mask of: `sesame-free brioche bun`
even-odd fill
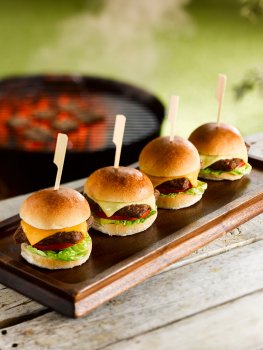
[[[209,180],[220,181],[224,180],[228,180],[232,181],[237,180],[243,177],[243,175],[231,174],[228,172],[224,172],[220,174],[215,174],[211,173],[207,174],[201,171],[199,174],[199,177],[203,179]]]
[[[125,236],[135,234],[144,231],[150,227],[153,223],[155,220],[157,216],[157,211],[156,213],[152,215],[146,220],[144,222],[130,225],[118,224],[101,224],[100,219],[95,216],[93,224],[93,228],[100,232],[105,233],[111,236]]]
[[[189,137],[189,141],[193,143],[198,150],[200,154],[214,156],[224,156],[234,154],[238,154],[247,153],[245,143],[241,135],[238,130],[234,127],[230,125],[221,123],[218,126],[217,123],[207,123],[202,125],[193,131]]]
[[[201,200],[202,196],[201,194],[199,195],[195,195],[180,193],[178,193],[175,197],[163,196],[159,196],[158,200],[157,201],[157,206],[158,208],[167,209],[180,209],[188,207],[192,205]]]
[[[193,172],[199,170],[200,166],[200,160],[198,152],[194,145],[188,140],[178,136],[174,136],[174,141],[171,142],[169,137],[158,137],[148,143],[141,152],[139,158],[139,166],[140,170],[148,175],[159,177],[164,177],[183,176]]]
[[[130,167],[122,167],[114,168],[113,166],[109,166],[97,170],[90,175],[87,179],[84,186],[84,192],[87,196],[96,200],[99,200],[111,202],[134,202],[143,200],[150,197],[154,194],[154,188],[149,178],[138,170]]]
[[[72,268],[76,266],[79,266],[86,262],[89,258],[91,252],[92,246],[91,240],[90,239],[90,244],[87,251],[86,255],[85,255],[79,259],[74,261],[64,261],[50,258],[42,256],[39,255],[34,253],[28,249],[28,244],[26,243],[22,243],[21,246],[21,254],[24,259],[29,263],[36,266],[52,270],[59,269],[65,269]]]
[[[46,230],[53,229],[61,229],[77,225],[87,220],[90,216],[90,207],[84,196],[77,191],[73,189],[60,187],[57,191],[51,188],[38,191],[30,195],[23,203],[20,208],[20,218],[30,225],[37,228]]]

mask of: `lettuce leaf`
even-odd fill
[[[120,224],[126,226],[135,224],[142,223],[150,217],[156,213],[156,210],[151,210],[148,216],[147,217],[135,220],[115,220],[102,218],[96,217],[95,219],[101,223],[102,224]]]
[[[200,174],[211,174],[220,175],[223,173],[228,173],[234,175],[245,175],[250,173],[252,168],[250,164],[247,163],[242,167],[237,168],[230,171],[216,170],[211,169],[208,167],[204,169],[201,169]]]
[[[236,169],[234,169],[231,171],[230,172],[231,174],[236,175],[245,175],[250,173],[252,168],[250,164],[245,164],[244,166]]]
[[[198,179],[198,183],[197,187],[193,187],[187,190],[188,191],[174,193],[164,194],[160,193],[160,196],[163,197],[175,197],[179,194],[183,194],[198,195],[202,195],[205,191],[207,188],[207,183],[203,182],[199,180]]]
[[[49,250],[46,251],[40,250],[30,245],[26,248],[31,252],[38,255],[48,258],[53,259],[67,261],[75,261],[85,256],[91,244],[91,238],[87,233],[87,235],[81,243],[77,244],[59,251],[55,251]]]

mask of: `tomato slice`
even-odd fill
[[[36,244],[32,247],[34,247],[40,250],[62,250],[74,245],[74,243],[56,243],[52,244],[45,245],[41,244]]]
[[[95,215],[101,218],[103,218],[111,220],[121,220],[132,221],[144,218],[148,216],[150,212],[150,209],[149,209],[139,218],[132,218],[124,216],[116,215],[112,215],[111,217],[107,217],[105,213],[103,211],[97,212],[96,211]]]
[[[235,168],[238,168],[243,167],[246,163],[243,161]]]

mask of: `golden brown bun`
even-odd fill
[[[29,263],[36,266],[52,270],[57,269],[65,269],[72,268],[76,266],[79,266],[86,262],[89,258],[91,251],[92,247],[92,243],[90,243],[89,248],[85,256],[75,261],[65,261],[53,259],[45,257],[39,255],[34,253],[27,249],[28,245],[27,243],[22,243],[21,246],[21,254],[24,259]]]
[[[237,180],[243,177],[243,175],[237,175],[231,174],[227,172],[224,172],[220,174],[216,174],[208,173],[210,174],[203,173],[199,173],[199,177],[203,179],[219,181],[224,180],[229,180],[234,181],[232,180]]]
[[[90,208],[85,198],[78,191],[68,188],[60,188],[56,190],[50,189],[46,189],[38,191],[32,194],[25,200],[20,208],[20,216],[25,222],[34,227],[41,229],[60,229],[77,225],[87,220],[90,216]]]
[[[143,149],[139,157],[139,166],[141,171],[149,175],[154,176],[168,177],[177,176],[182,176],[194,172],[200,168],[200,158],[197,149],[187,140],[179,136],[175,136],[174,141],[171,143],[169,137],[159,137],[149,142]]]
[[[202,195],[193,195],[180,193],[174,197],[163,196],[159,196],[158,200],[157,201],[157,206],[158,208],[169,209],[179,209],[191,206],[192,205],[199,201],[202,197]]]
[[[131,202],[143,200],[153,195],[154,191],[153,186],[148,177],[136,169],[128,167],[120,167],[116,169],[112,166],[108,166],[97,170],[89,176],[84,185],[84,192],[90,197],[96,200],[100,200],[112,202]]]
[[[238,130],[234,127],[230,125],[221,123],[218,127],[216,123],[208,123],[203,125],[202,125],[192,132],[189,139],[195,146],[198,150],[200,154],[213,156],[220,155],[224,155],[239,154],[243,152],[247,152],[244,140]]]
[[[153,223],[155,220],[157,216],[157,212],[151,216],[146,220],[142,223],[132,224],[133,225],[112,224],[101,224],[98,218],[94,217],[94,221],[92,227],[97,230],[103,233],[105,233],[111,236],[114,235],[121,236],[125,236],[135,234],[144,231],[150,227]]]

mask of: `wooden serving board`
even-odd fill
[[[70,270],[50,271],[35,267],[29,264],[20,257],[20,245],[14,244],[12,236],[19,223],[18,215],[0,223],[0,282],[61,313],[71,317],[82,317],[106,301],[132,287],[161,270],[257,215],[263,212],[263,169],[262,162],[251,161],[253,169],[251,174],[237,181],[208,182],[208,188],[200,202],[191,207],[175,211],[171,210],[159,210],[157,219],[150,229],[132,236],[122,237],[110,237],[92,230],[90,232],[93,242],[93,248],[90,259],[83,265]]]

